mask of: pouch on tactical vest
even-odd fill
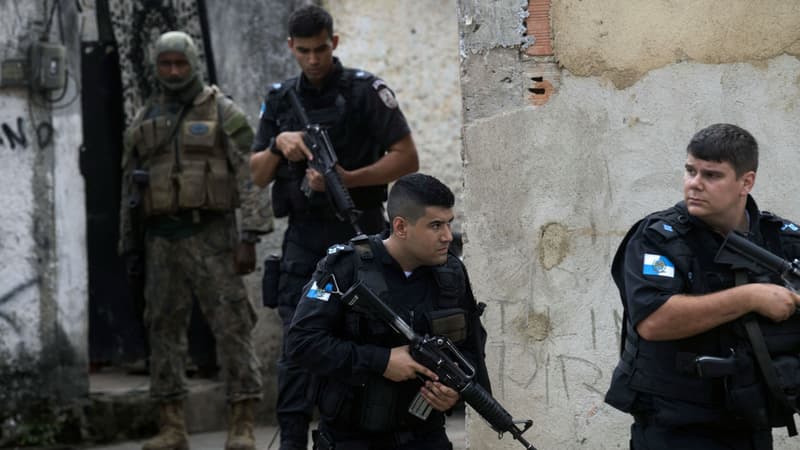
[[[211,87],[202,103],[182,109],[176,119],[163,116],[143,121],[131,131],[132,142],[138,150],[142,166],[149,174],[148,184],[143,187],[143,210],[145,217],[174,214],[183,209],[197,209],[227,212],[238,206],[238,194],[235,177],[228,163],[224,137],[220,134],[222,115],[221,94],[216,87]],[[174,120],[179,121],[180,126],[176,127]]]
[[[455,344],[463,343],[467,336],[467,327],[466,312],[462,309],[456,307],[451,309],[430,311],[426,313],[430,328],[434,335],[447,337]]]
[[[381,376],[369,376],[362,391],[358,393],[356,403],[360,410],[358,420],[360,430],[379,433],[392,431],[396,426],[396,415],[399,408],[399,390],[396,383]]]

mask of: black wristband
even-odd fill
[[[283,156],[283,153],[277,148],[276,143],[276,138],[273,136],[270,140],[268,145],[267,147],[271,153],[279,156]]]

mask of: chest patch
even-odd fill
[[[190,134],[197,136],[204,135],[208,133],[209,129],[208,125],[201,123],[195,123],[190,126],[189,129]]]
[[[661,255],[645,253],[644,255],[643,270],[643,275],[651,275],[665,277],[674,278],[675,270],[674,264],[666,257]]]

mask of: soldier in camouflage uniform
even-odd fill
[[[154,64],[161,92],[147,102],[125,134],[120,253],[129,258],[137,257],[132,222],[140,219],[144,229],[146,323],[150,342],[151,396],[160,404],[160,433],[142,446],[146,450],[188,448],[182,401],[186,395],[185,370],[188,325],[194,293],[217,340],[226,377],[230,410],[227,449],[254,449],[253,424],[254,402],[261,398],[262,386],[259,364],[252,343],[252,331],[257,318],[240,276],[252,272],[255,264],[254,245],[259,235],[272,230],[272,215],[260,213],[256,190],[250,181],[248,158],[253,132],[241,110],[215,86],[205,85],[199,77],[197,48],[188,34],[172,31],[160,36],[155,45]],[[241,232],[237,238],[235,210],[238,206],[241,214]],[[135,210],[128,205],[131,197],[140,200]]]

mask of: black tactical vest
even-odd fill
[[[303,130],[302,125],[293,110],[286,94],[290,88],[297,92],[311,122],[321,125],[328,133],[340,164],[343,168],[351,170],[369,165],[379,160],[385,150],[370,138],[366,127],[367,119],[357,106],[363,103],[361,98],[368,87],[367,82],[375,77],[366,72],[342,67],[335,86],[328,88],[318,96],[304,96],[300,87],[300,77],[292,78],[273,88],[268,97],[275,100],[277,106],[276,117],[278,132]],[[308,165],[304,162],[282,161],[277,170],[272,189],[273,210],[276,217],[283,217],[292,214],[315,214],[320,218],[332,218],[332,214],[325,193],[315,192],[307,198],[300,189]],[[349,189],[356,207],[363,210],[378,207],[386,200],[387,186],[379,185]]]
[[[695,336],[679,340],[651,342],[641,339],[631,326],[626,311],[624,315],[621,356],[619,363],[613,374],[611,386],[606,396],[606,402],[623,411],[635,413],[637,393],[647,393],[699,405],[710,411],[722,411],[749,426],[753,426],[752,420],[742,419],[741,411],[732,411],[731,385],[736,378],[702,378],[696,371],[694,360],[699,355],[728,357],[732,348],[740,353],[738,380],[757,386],[759,382],[753,362],[749,343],[739,320],[725,324]],[[674,207],[652,215],[632,227],[619,247],[612,266],[612,274],[626,309],[625,290],[622,269],[626,244],[644,221],[649,221],[651,230],[663,238],[662,245],[668,249],[677,270],[686,274],[689,285],[688,294],[705,294],[730,288],[736,285],[735,275],[729,266],[716,263],[714,259],[723,239],[706,228],[692,223],[682,202]],[[758,318],[759,322],[764,324],[768,345],[777,351],[791,349],[796,352],[800,350],[800,330],[790,322],[775,324],[764,318]],[[761,213],[755,236],[750,236],[756,243],[783,257],[780,234],[781,219],[769,213]],[[781,284],[779,276],[751,274],[750,282],[770,282]],[[682,417],[688,423],[695,421],[713,421],[713,417]],[[674,232],[665,232],[665,224]]]

